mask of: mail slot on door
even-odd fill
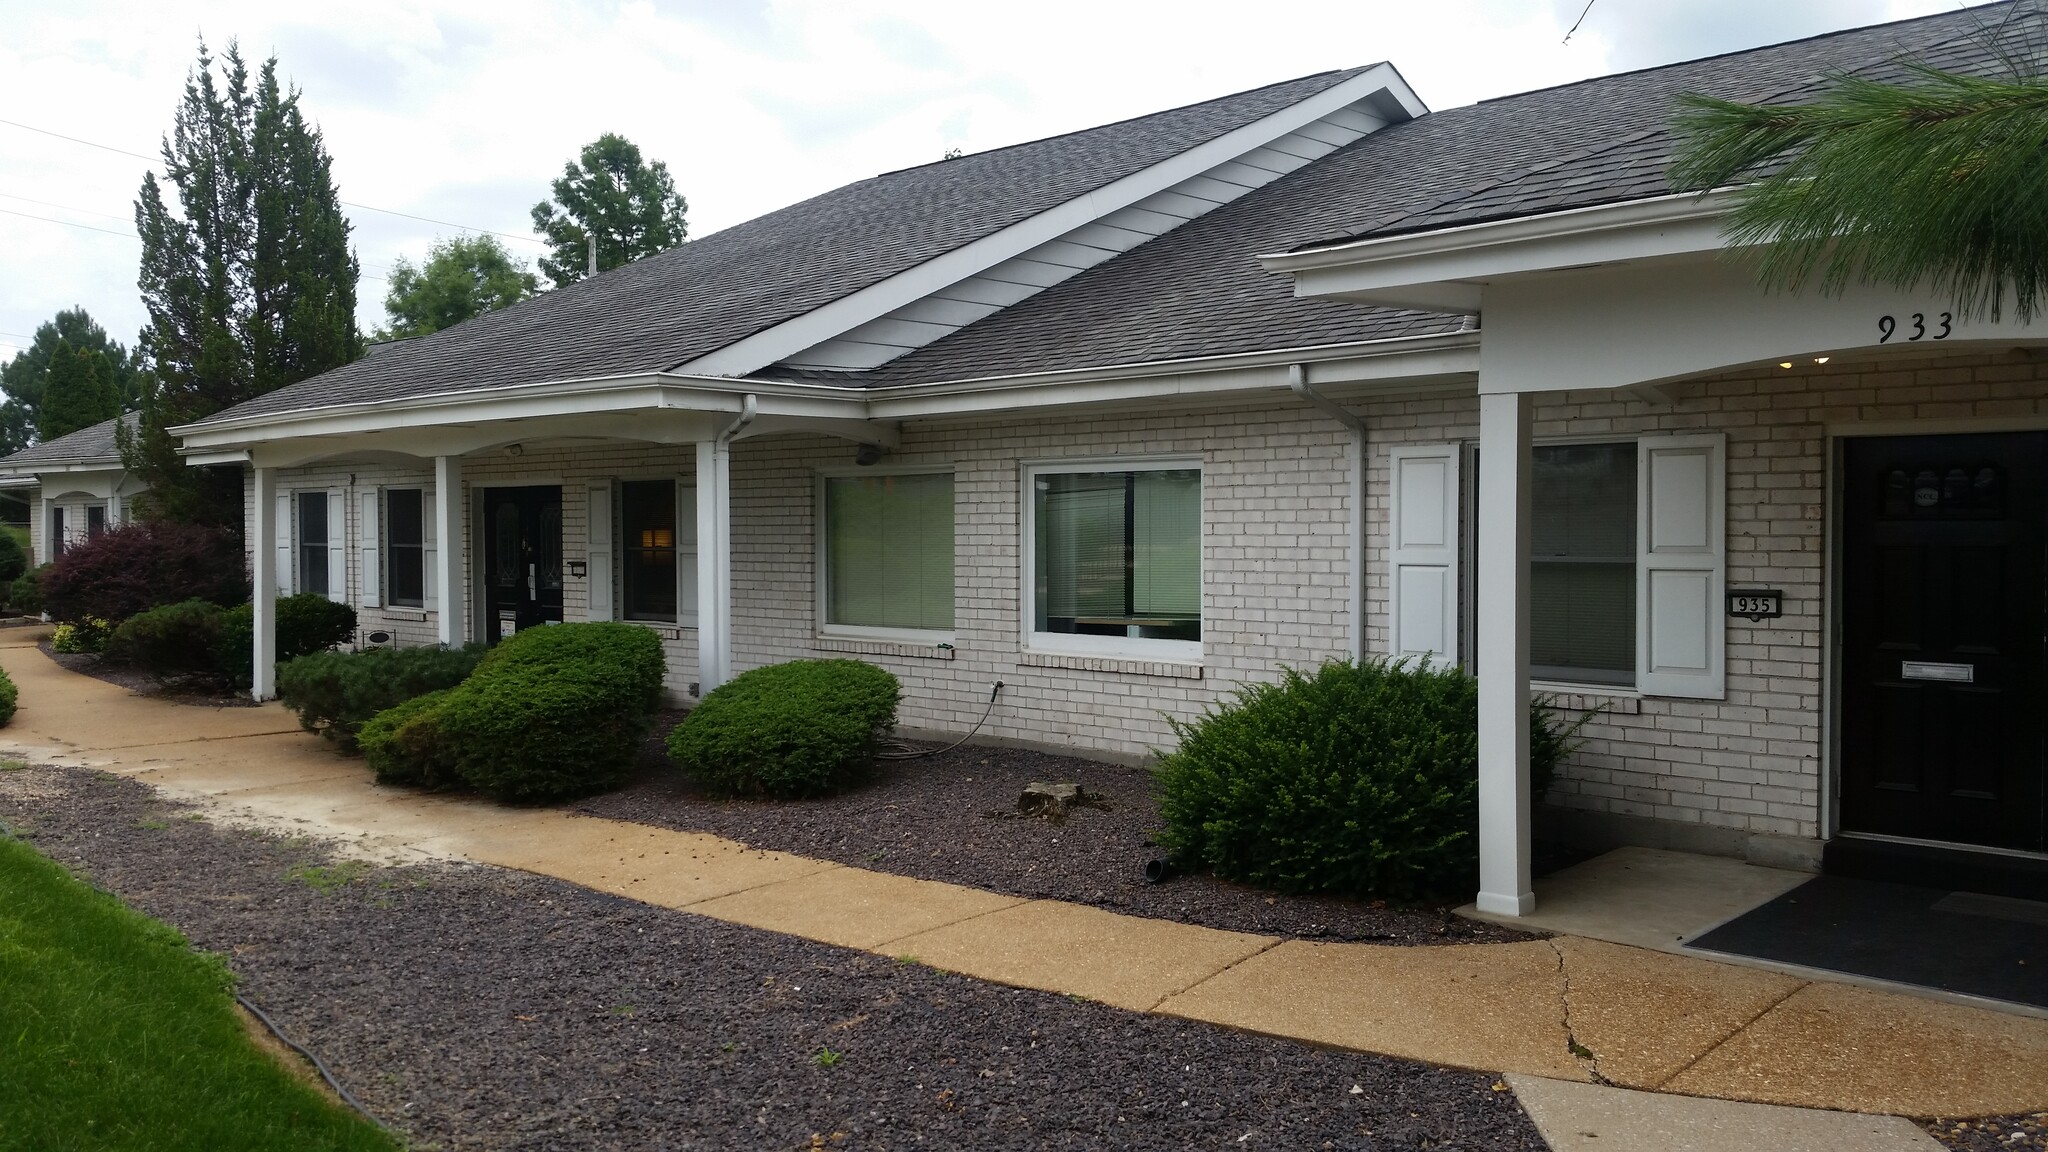
[[[1957,663],[1902,661],[1900,678],[1908,680],[1937,681],[1955,683],[1972,683],[1974,679],[1974,665]]]

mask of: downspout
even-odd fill
[[[1352,432],[1347,449],[1347,460],[1351,486],[1348,559],[1352,624],[1349,655],[1356,662],[1366,657],[1365,553],[1366,457],[1367,427],[1361,418],[1316,390],[1308,381],[1307,364],[1296,363],[1289,366],[1289,389],[1317,410],[1337,421]]]
[[[741,411],[731,424],[718,434],[717,441],[721,448],[729,448],[730,443],[758,416],[758,398],[756,394],[750,393],[743,396]]]

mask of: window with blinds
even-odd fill
[[[824,566],[824,620],[832,627],[950,632],[954,625],[954,567],[955,545],[954,484],[951,473],[885,473],[826,478],[823,482]]]
[[[385,491],[386,515],[386,602],[394,606],[423,607],[425,603],[425,524],[423,490],[416,488],[394,488]]]
[[[296,592],[327,596],[330,592],[328,493],[324,490],[300,492],[296,494],[298,565]]]
[[[1201,640],[1201,488],[1199,468],[1177,468],[1105,472],[1038,473],[1033,479],[1034,631],[1059,634],[1184,641]]]
[[[1628,443],[1537,446],[1533,451],[1530,649],[1531,675],[1544,679],[1624,685],[1634,684],[1636,659],[1637,445]]]

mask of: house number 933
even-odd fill
[[[1901,335],[1901,327],[1905,329],[1902,339],[1909,342],[1927,339],[1941,340],[1949,337],[1952,331],[1953,313],[1944,312],[1931,321],[1924,313],[1915,313],[1905,318],[1904,325],[1892,315],[1883,315],[1877,320],[1881,344],[1890,342],[1896,335]],[[1935,326],[1930,331],[1930,324]]]

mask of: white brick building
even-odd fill
[[[989,738],[1140,757],[1243,684],[1348,655],[1461,661],[1481,680],[1482,907],[1527,912],[1532,821],[1579,840],[1670,845],[1812,866],[1919,858],[2045,861],[2040,720],[2041,618],[2041,536],[2048,523],[2048,386],[2035,329],[1956,318],[1933,296],[1857,289],[1838,297],[1769,297],[1724,252],[1721,197],[1674,196],[1663,180],[1673,95],[1796,93],[1826,71],[1889,68],[1900,48],[1965,68],[1980,24],[1967,14],[1912,21],[1429,113],[1388,66],[1324,74],[1157,115],[874,178],[292,386],[180,431],[195,462],[245,467],[261,646],[275,592],[314,590],[359,604],[365,631],[403,644],[460,642],[552,620],[637,619],[664,636],[679,699],[752,667],[798,657],[856,655],[902,678],[906,727]],[[1546,798],[1528,795],[1524,704],[1532,691],[1594,716]]]

